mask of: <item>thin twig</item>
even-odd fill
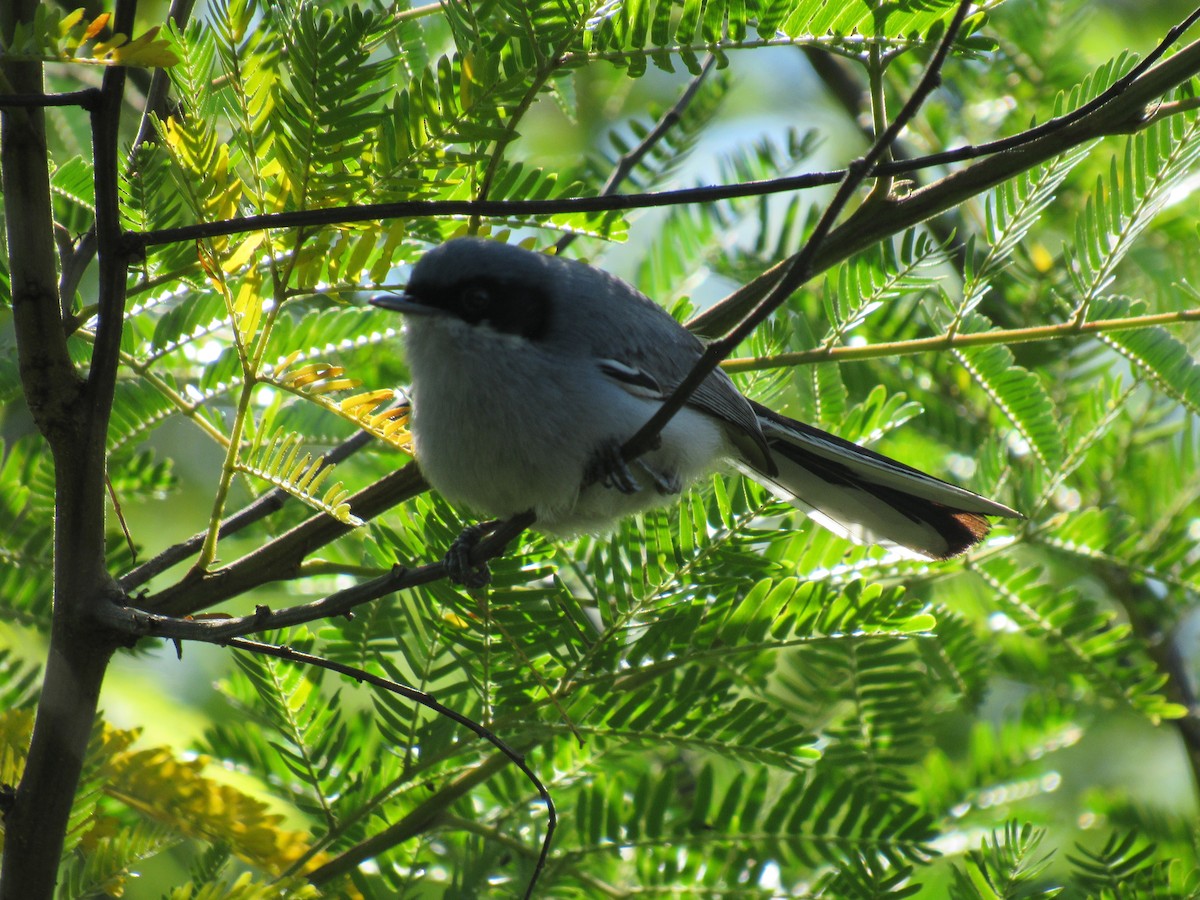
[[[105,483],[114,511],[132,558],[136,563],[137,549],[126,520],[115,489],[107,472],[104,477]]]
[[[922,158],[927,166],[939,166],[1005,152],[1035,141],[1047,135],[1066,128],[1091,115],[1122,95],[1143,75],[1150,70],[1174,43],[1200,19],[1200,6],[1180,23],[1172,27],[1151,52],[1127,73],[1094,98],[1076,109],[1015,135],[978,145],[970,145],[931,155]]]
[[[845,179],[845,170],[797,175],[755,182],[623,195],[542,200],[474,201],[411,201],[267,214],[126,235],[130,252],[142,252],[148,247],[272,228],[338,224],[408,217],[481,216],[512,217],[625,210],[699,203],[787,192],[835,184]],[[895,160],[875,166],[869,176],[901,175],[954,162],[964,162],[1020,148],[1082,123],[1118,99],[1127,100],[1133,85],[1145,83],[1145,77],[1162,68],[1153,65],[1197,19],[1199,9],[1170,32],[1137,67],[1096,98],[1076,110],[1000,141],[963,147],[906,160]],[[1109,130],[1097,129],[1094,134],[1119,133],[1144,126],[1147,110],[1130,108],[1118,118],[1104,117]],[[1152,91],[1162,93],[1194,74],[1197,67],[1189,61],[1188,73],[1171,72],[1161,86],[1154,84]]]
[[[537,882],[547,862],[557,820],[554,803],[546,787],[529,766],[524,757],[493,732],[471,719],[440,703],[431,695],[411,687],[366,671],[288,648],[238,638],[220,642],[245,651],[329,670],[399,695],[453,721],[494,746],[508,761],[512,762],[533,786],[546,807],[548,815],[547,826],[536,865],[525,890],[524,898],[531,898]],[[326,880],[324,874],[317,870],[309,875],[319,882]]]
[[[1134,133],[1147,127],[1153,115],[1150,104],[1200,71],[1200,41],[1194,42],[1160,63],[1127,88],[1122,96],[1087,116],[1033,142],[999,155],[988,156],[971,166],[953,171],[932,184],[915,190],[901,198],[891,198],[870,209],[860,208],[835,230],[818,255],[817,268],[822,271],[911,226],[916,225],[1077,146],[1096,138],[1119,133]],[[721,335],[777,282],[783,268],[782,262],[686,322],[689,329],[701,336]]]
[[[621,156],[599,193],[601,197],[612,196],[646,156],[682,119],[684,113],[693,101],[704,81],[715,64],[715,57],[709,55],[702,64],[701,71],[691,79],[675,103],[661,116],[656,124],[637,146]],[[560,255],[579,237],[578,233],[567,233],[553,247],[556,254]]]
[[[443,561],[413,568],[397,567],[385,574],[311,602],[274,611],[260,605],[252,615],[226,618],[181,618],[153,613],[133,606],[106,606],[97,611],[95,620],[98,625],[130,638],[154,637],[177,640],[197,640],[209,642],[223,642],[236,637],[348,614],[356,607],[391,593],[434,582],[447,576]],[[526,513],[503,522],[472,549],[471,563],[481,564],[502,554],[510,541],[533,522],[533,515]]]
[[[845,362],[973,347],[1031,342],[1200,321],[1200,308],[1165,313],[1081,322],[1068,321],[1058,324],[1023,328],[964,333],[856,346],[819,347],[808,350],[782,353],[769,356],[725,359],[721,367],[728,372],[746,372],[834,361]]]
[[[0,108],[28,108],[77,106],[89,111],[97,107],[100,97],[100,90],[96,88],[88,88],[76,91],[51,94],[0,94]]]

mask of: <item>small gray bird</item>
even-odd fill
[[[885,544],[926,558],[945,559],[964,552],[989,533],[988,516],[1019,517],[1015,510],[747,400],[720,369],[710,374],[661,433],[660,446],[626,465],[619,448],[644,424],[702,354],[705,345],[661,308],[625,281],[582,263],[478,238],[456,238],[428,252],[416,264],[404,294],[372,298],[372,304],[406,314],[404,338],[411,375],[412,431],[416,458],[425,477],[449,501],[498,519],[533,510],[538,530],[555,535],[603,530],[623,516],[664,503],[694,480],[729,464],[801,509],[825,527],[856,542]]]

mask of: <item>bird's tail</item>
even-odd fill
[[[855,542],[896,546],[926,558],[944,559],[961,554],[985,537],[991,528],[986,516],[1021,517],[1019,513],[1005,506],[821,430],[779,414],[757,403],[753,404],[777,470],[773,475],[743,460],[739,464],[751,477],[805,512],[818,523]]]

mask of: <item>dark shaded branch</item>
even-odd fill
[[[1127,73],[1094,98],[1076,109],[1015,135],[978,145],[971,145],[923,157],[927,165],[938,166],[1006,152],[1039,140],[1089,117],[1130,90],[1133,86],[1200,18],[1200,7],[1171,29],[1161,41]]]
[[[68,354],[57,290],[56,257],[44,115],[40,105],[24,109],[0,108],[0,157],[12,295],[12,305],[20,376],[27,404],[42,435],[70,438],[74,427],[71,410],[82,385]],[[33,62],[7,62],[3,70],[9,83],[24,94],[37,96],[42,88],[42,66]],[[0,34],[7,38],[17,22],[30,20],[37,4],[29,0],[0,4]]]
[[[186,619],[146,612],[136,607],[111,605],[97,611],[96,620],[101,626],[134,638],[151,637],[179,640],[196,640],[219,643],[241,636],[349,614],[353,608],[391,593],[430,583],[446,577],[446,568],[443,561],[413,568],[397,567],[385,574],[311,602],[274,611],[262,605],[253,615],[226,618]],[[533,522],[532,515],[523,514],[502,523],[472,549],[471,560],[472,564],[482,564],[504,553],[509,542]]]
[[[57,285],[48,157],[42,109],[4,110],[0,127],[0,152],[12,274],[14,318],[22,383],[39,430],[46,436],[54,462],[55,488],[53,616],[49,652],[25,768],[5,820],[5,841],[0,898],[11,900],[52,897],[73,801],[97,712],[98,695],[116,640],[114,634],[89,627],[88,614],[117,594],[104,565],[106,436],[115,380],[126,276],[117,211],[117,133],[126,72],[118,66],[106,72],[91,116],[101,268],[98,308],[106,333],[99,339],[91,372],[85,384],[76,372],[68,354]],[[5,63],[4,76],[21,93],[42,91],[40,63]],[[0,35],[10,36],[15,23],[32,21],[39,5],[33,0],[0,3]],[[128,31],[133,25],[134,0],[118,0],[114,26]]]
[[[40,108],[77,106],[89,111],[95,108],[100,98],[100,89],[89,88],[77,91],[52,94],[33,93],[29,94],[0,94],[0,108]]]
[[[486,760],[444,787],[415,807],[399,821],[307,874],[310,883],[320,886],[349,873],[361,863],[415,837],[427,832],[437,824],[441,815],[457,800],[463,797],[501,771],[508,762],[507,757],[496,755]],[[545,850],[538,864],[539,872],[545,860]]]
[[[275,539],[228,565],[203,573],[194,570],[178,583],[170,586],[138,603],[144,610],[174,615],[188,615],[210,607],[268,582],[299,577],[303,560],[316,549],[350,532],[354,528],[324,514],[317,514]],[[353,495],[348,501],[354,514],[367,521],[427,488],[415,464],[410,464]]]
[[[120,357],[120,342],[124,324],[125,294],[128,277],[128,258],[123,250],[118,191],[120,117],[126,72],[122,66],[105,71],[101,89],[101,101],[92,117],[92,134],[96,209],[95,244],[99,260],[97,323],[87,387],[87,405],[90,412],[88,443],[102,459],[106,452],[107,433]],[[120,27],[132,28],[132,21]]]

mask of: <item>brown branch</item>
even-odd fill
[[[29,409],[40,432],[49,438],[71,440],[74,427],[72,408],[83,386],[67,351],[57,291],[56,258],[44,114],[40,107],[19,108],[0,108],[0,157],[12,295],[12,304],[20,377]],[[42,91],[42,65],[37,62],[5,62],[2,70],[9,83],[22,94],[39,95]],[[0,34],[8,38],[17,22],[31,20],[37,2],[21,0],[0,4]]]
[[[421,834],[426,833],[438,823],[441,814],[457,800],[468,794],[504,768],[508,761],[504,756],[497,754],[482,762],[420,803],[401,819],[378,834],[367,839],[307,874],[310,883],[320,886],[353,871],[359,864]]]
[[[180,581],[138,603],[143,610],[171,615],[188,615],[210,607],[271,581],[294,579],[301,575],[301,563],[313,551],[352,531],[353,527],[324,514],[317,514],[275,539],[230,564],[201,573],[194,570]],[[350,497],[349,503],[354,514],[364,520],[369,520],[427,488],[414,463],[410,464]]]

